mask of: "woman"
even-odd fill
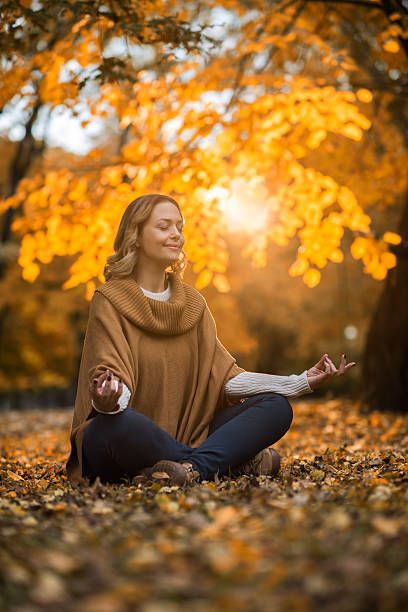
[[[240,367],[218,339],[215,323],[204,297],[196,289],[181,280],[185,264],[183,228],[184,222],[178,203],[169,196],[154,194],[139,197],[128,206],[121,220],[114,244],[115,253],[109,257],[104,271],[106,282],[96,290],[90,305],[89,319],[83,349],[71,433],[71,452],[66,466],[71,482],[92,482],[99,476],[101,482],[119,482],[136,477],[163,480],[168,484],[183,484],[214,479],[215,475],[234,475],[247,472],[275,475],[279,469],[279,455],[269,447],[286,433],[292,422],[292,408],[287,398],[310,393],[328,379],[342,374],[355,364],[347,363],[343,354],[338,370],[326,354],[309,370],[299,375],[283,376],[247,372]]]

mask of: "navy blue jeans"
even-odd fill
[[[233,469],[251,459],[261,450],[271,445],[281,438],[289,430],[293,416],[292,408],[287,398],[279,394],[269,392],[254,395],[237,404],[228,407],[216,413],[210,427],[207,439],[198,448],[192,448],[177,441],[150,419],[131,407],[115,415],[98,414],[86,429],[83,441],[83,475],[93,482],[98,475],[101,481],[107,483],[118,483],[134,476],[143,468],[153,466],[158,460],[189,461],[199,471],[201,480],[213,480],[215,475],[222,476],[230,474]]]

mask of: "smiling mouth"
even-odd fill
[[[166,248],[170,248],[174,250],[180,250],[180,246],[174,245],[170,246],[172,245],[164,245],[168,247]]]

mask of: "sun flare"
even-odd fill
[[[271,210],[272,200],[265,187],[259,180],[250,182],[246,180],[237,178],[231,181],[229,188],[221,187],[216,186],[209,190],[208,196],[217,200],[219,209],[231,233],[241,233],[252,234],[264,230],[268,222],[268,216]]]

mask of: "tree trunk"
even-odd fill
[[[26,132],[24,137],[17,145],[10,167],[8,184],[6,190],[5,197],[10,197],[15,193],[21,180],[27,176],[32,160],[43,152],[45,144],[43,141],[36,142],[32,133],[32,128],[38,116],[41,105],[38,101],[33,108],[31,115],[25,127]],[[0,248],[8,244],[12,239],[12,233],[11,228],[14,217],[16,213],[16,209],[10,208],[4,213],[2,228],[0,234]],[[4,278],[7,267],[7,262],[0,258],[0,280]]]
[[[396,411],[408,411],[408,201],[407,201],[400,224],[399,232],[403,240],[402,244],[393,249],[397,256],[397,266],[389,272],[379,302],[371,320],[363,355],[362,376],[360,383],[361,398],[372,409]]]

